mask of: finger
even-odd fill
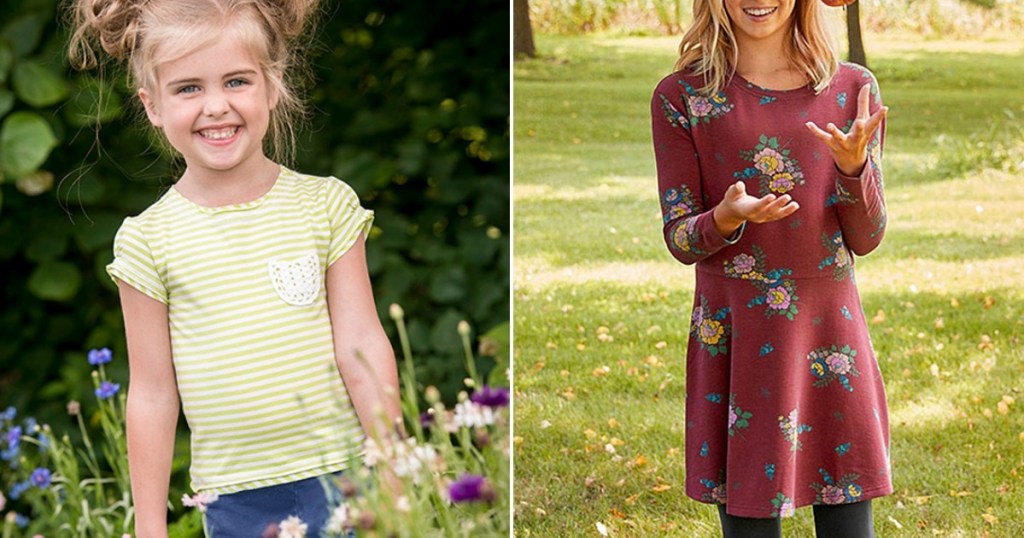
[[[844,142],[848,136],[840,130],[836,125],[830,122],[827,126],[828,131],[832,134],[832,139],[840,142]]]
[[[871,116],[865,126],[865,130],[868,137],[871,137],[878,128],[887,115],[888,107],[882,107]]]
[[[832,135],[818,127],[814,122],[808,122],[804,124],[811,132],[814,136],[825,143],[829,143],[832,139]]]
[[[857,115],[858,119],[867,119],[869,115],[869,106],[870,84],[866,84],[860,88],[858,96],[858,106]]]

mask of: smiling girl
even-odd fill
[[[792,515],[797,506],[813,505],[818,537],[873,537],[871,499],[891,493],[888,422],[883,382],[873,351],[854,278],[854,255],[866,255],[879,245],[886,226],[881,160],[886,112],[874,76],[864,68],[839,61],[818,0],[694,0],[694,23],[682,40],[676,72],[659,82],[652,99],[652,122],[665,240],[675,259],[696,266],[696,284],[687,357],[686,434],[686,491],[693,499],[718,505],[724,537],[781,536],[780,518]]]
[[[389,429],[400,416],[394,355],[376,314],[366,264],[364,241],[373,213],[361,207],[354,191],[340,180],[300,174],[277,164],[294,146],[293,126],[302,109],[287,81],[296,37],[305,32],[316,1],[228,0],[76,0],[71,57],[79,67],[94,67],[98,49],[127,64],[149,121],[184,160],[186,170],[170,189],[142,214],[125,220],[114,241],[115,260],[106,268],[119,287],[126,329],[130,366],[127,431],[137,537],[167,537],[168,486],[179,404],[191,429],[191,485],[201,500],[218,499],[205,507],[208,534],[218,537],[259,537],[267,526],[297,515],[314,536],[328,517],[329,490],[318,480],[344,470],[365,437]]]

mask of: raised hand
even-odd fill
[[[842,173],[849,176],[859,176],[862,171],[867,159],[867,145],[887,115],[888,107],[883,106],[873,114],[869,116],[869,106],[870,84],[866,84],[859,90],[857,116],[849,132],[845,134],[831,122],[827,124],[825,131],[812,122],[805,124],[812,134],[828,146],[831,151],[837,166]]]
[[[775,194],[769,194],[760,198],[754,197],[746,192],[745,185],[741,180],[729,186],[722,201],[714,208],[714,218],[716,227],[723,237],[730,236],[745,222],[763,223],[782,219],[790,215],[799,209],[799,205],[787,193],[778,198]]]

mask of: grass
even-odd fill
[[[517,62],[514,68],[515,428],[515,534],[522,537],[597,536],[599,521],[611,536],[719,536],[715,509],[688,499],[683,493],[684,363],[694,271],[673,261],[662,241],[650,132],[649,100],[654,84],[672,68],[675,38],[538,37],[542,59]],[[874,502],[876,526],[880,536],[1020,536],[1024,532],[1024,310],[1024,133],[1018,125],[1024,116],[1024,80],[1019,75],[1024,46],[1020,41],[951,42],[870,36],[868,55],[890,109],[885,160],[890,224],[881,249],[857,262],[857,278],[889,397],[895,494]],[[787,536],[813,535],[811,511],[804,509],[783,524]]]

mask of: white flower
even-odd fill
[[[388,459],[387,451],[372,438],[366,438],[364,445],[364,464],[371,467],[376,466],[380,461],[384,461]]]
[[[411,504],[409,499],[407,495],[402,495],[397,498],[395,505],[395,509],[399,512],[403,513],[407,513],[411,512]]]
[[[295,516],[290,516],[279,523],[279,538],[305,538],[308,526]]]
[[[495,415],[492,408],[480,405],[474,402],[467,400],[456,405],[454,420],[458,426],[470,428],[490,426],[494,424],[495,420]]]
[[[183,494],[182,501],[183,506],[197,508],[200,512],[205,513],[208,506],[210,504],[217,501],[219,495],[208,493],[198,493],[190,498],[187,494]]]
[[[350,521],[351,511],[347,503],[344,503],[334,509],[327,524],[327,529],[329,533],[342,534],[346,532],[350,526],[351,528]]]

